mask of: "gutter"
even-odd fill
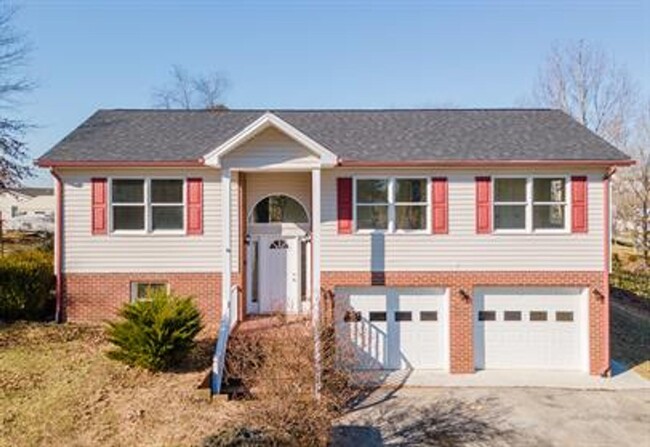
[[[588,167],[602,167],[623,166],[631,166],[635,164],[634,160],[554,160],[441,160],[385,161],[379,161],[347,160],[343,159],[339,161],[338,165],[342,167],[451,167],[561,167],[565,166]]]
[[[62,249],[63,227],[63,186],[62,181],[58,173],[51,169],[50,172],[55,181],[56,216],[55,223],[54,246],[54,263],[56,284],[55,289],[56,304],[55,313],[55,320],[58,324],[62,322],[63,281],[62,275],[63,269],[62,264],[63,260]]]
[[[90,167],[117,168],[130,167],[193,167],[204,166],[203,159],[193,160],[175,160],[157,161],[153,160],[127,161],[113,161],[99,160],[77,161],[58,161],[43,159],[38,159],[35,163],[38,167],[45,168],[64,167],[68,168],[79,167]]]

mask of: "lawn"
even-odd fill
[[[20,323],[0,327],[0,446],[29,446],[40,445],[57,446],[92,445],[115,446],[138,445],[197,445],[206,436],[214,432],[227,413],[236,414],[239,404],[235,402],[208,402],[196,388],[204,378],[209,367],[212,342],[208,339],[199,344],[182,369],[172,372],[154,374],[128,367],[106,358],[104,353],[109,347],[101,328],[86,326]]]

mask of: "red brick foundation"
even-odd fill
[[[131,281],[148,282],[165,281],[169,283],[172,292],[185,296],[191,296],[195,298],[198,306],[202,313],[203,321],[206,330],[212,331],[217,328],[221,310],[221,273],[213,273],[69,273],[64,275],[63,280],[64,303],[63,310],[64,320],[74,322],[101,322],[115,318],[118,310],[123,304],[129,302],[131,291]]]
[[[603,374],[609,369],[606,347],[609,341],[604,311],[609,304],[608,286],[605,282],[603,272],[584,272],[578,271],[556,272],[545,272],[535,271],[527,272],[515,271],[491,272],[478,272],[323,272],[321,276],[322,287],[327,291],[333,292],[336,286],[372,286],[431,287],[449,287],[451,294],[451,313],[450,317],[451,343],[451,373],[470,373],[475,372],[473,350],[472,303],[471,299],[475,287],[486,286],[536,286],[587,287],[590,291],[589,305],[590,335],[590,374]]]

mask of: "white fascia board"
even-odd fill
[[[204,156],[205,164],[210,166],[221,167],[221,158],[226,154],[232,151],[269,127],[274,127],[299,143],[312,152],[320,157],[321,167],[334,167],[337,163],[337,156],[326,148],[305,134],[270,112],[267,112],[240,132]]]

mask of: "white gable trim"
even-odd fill
[[[320,165],[323,167],[334,167],[337,163],[337,156],[320,144],[305,134],[270,112],[266,112],[265,114],[245,128],[240,132],[213,150],[203,157],[205,164],[210,166],[221,167],[221,160],[223,156],[239,147],[239,146],[248,141],[269,127],[274,127],[299,143],[312,152],[320,158]]]

